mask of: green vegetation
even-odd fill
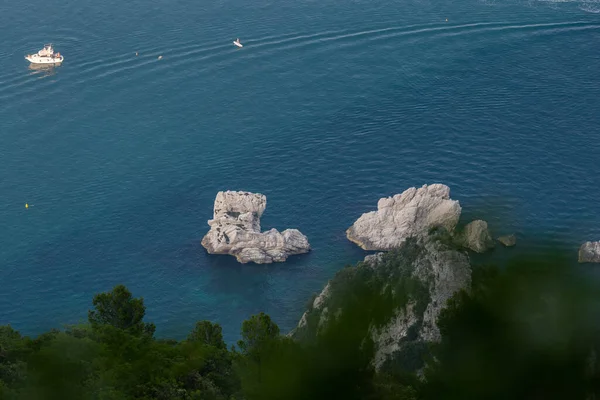
[[[398,307],[405,307],[409,301],[422,310],[430,301],[423,283],[411,278],[410,254],[416,255],[421,249],[413,242],[404,251],[387,254],[374,268],[365,264],[343,269],[332,282],[327,323],[310,334],[293,338],[282,335],[277,325],[264,313],[252,316],[242,324],[240,341],[229,350],[223,340],[221,327],[208,321],[199,321],[184,341],[156,339],[154,325],[144,321],[145,309],[143,299],[134,298],[125,286],[117,286],[110,292],[96,295],[88,315],[89,323],[51,331],[34,338],[23,337],[9,326],[0,326],[0,399],[15,400],[75,399],[106,400],[152,399],[163,400],[274,400],[363,399],[367,400],[542,399],[595,399],[600,393],[600,292],[594,279],[585,279],[560,255],[515,260],[507,265],[474,268],[472,290],[456,293],[438,319],[443,341],[436,344],[414,342],[379,371],[374,370],[372,363],[376,345],[370,338],[371,329],[388,321]],[[321,311],[313,309],[311,304],[308,324],[317,325]]]
[[[397,311],[403,309],[412,303],[416,315],[422,316],[430,300],[429,292],[426,283],[412,276],[414,269],[413,263],[423,251],[422,247],[414,241],[409,241],[400,249],[384,254],[374,268],[368,263],[361,262],[354,266],[347,266],[338,272],[330,282],[329,294],[323,301],[324,306],[317,310],[313,308],[312,300],[307,307],[306,320],[306,326],[294,332],[294,336],[305,341],[313,340],[322,333],[320,326],[322,320],[332,321],[344,316],[338,323],[351,324],[347,328],[363,337],[367,336],[370,330],[384,326]],[[348,312],[355,316],[350,321],[346,321],[349,317]]]
[[[437,362],[431,363],[426,373],[427,385],[423,394],[426,399],[457,399],[474,398],[497,399],[594,399],[599,395],[600,364],[597,357],[600,347],[600,292],[596,281],[583,279],[581,274],[560,253],[546,256],[528,257],[511,262],[503,270],[489,265],[477,268],[473,272],[473,288],[469,294],[463,290],[454,296],[437,321],[443,338],[434,351]]]

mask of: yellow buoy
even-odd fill
[[[26,202],[25,207],[27,210],[29,207],[29,206]]]

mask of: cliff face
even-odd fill
[[[471,278],[471,269],[467,255],[453,246],[446,231],[437,234],[422,236],[405,240],[401,246],[392,252],[370,256],[356,266],[347,268],[339,272],[315,299],[310,309],[305,312],[292,335],[301,340],[308,340],[322,332],[350,309],[363,308],[364,321],[355,321],[357,326],[363,326],[365,336],[373,340],[375,352],[373,363],[378,369],[387,361],[404,363],[406,368],[416,370],[422,367],[421,353],[425,350],[427,343],[438,341],[441,337],[435,320],[449,298],[457,291],[470,286]],[[372,294],[361,297],[361,293]]]

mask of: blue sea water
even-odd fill
[[[30,335],[85,319],[93,295],[121,283],[146,300],[148,320],[157,323],[159,336],[184,337],[196,320],[207,319],[222,323],[227,341],[236,340],[242,320],[264,310],[286,331],[296,324],[311,293],[319,291],[337,270],[364,257],[364,252],[346,240],[343,232],[362,213],[375,209],[378,199],[424,183],[447,183],[469,217],[485,216],[496,233],[516,232],[523,244],[541,232],[565,237],[574,252],[581,241],[600,240],[600,2],[572,1],[309,0],[198,1],[166,0],[35,0],[4,3],[0,24],[0,322]],[[298,228],[308,236],[314,251],[277,265],[239,265],[232,257],[207,255],[201,245],[217,190],[259,191],[269,198],[262,228]],[[49,41],[65,56],[65,64],[52,70],[31,70],[22,55],[36,50]],[[239,50],[230,43],[239,36],[245,47]]]

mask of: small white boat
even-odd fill
[[[240,42],[239,38],[234,41],[233,42],[234,45],[238,47],[242,48],[243,46]]]
[[[43,49],[34,54],[29,54],[24,58],[33,64],[59,64],[63,62],[64,58],[60,53],[54,53],[54,50],[52,44],[46,44]]]

